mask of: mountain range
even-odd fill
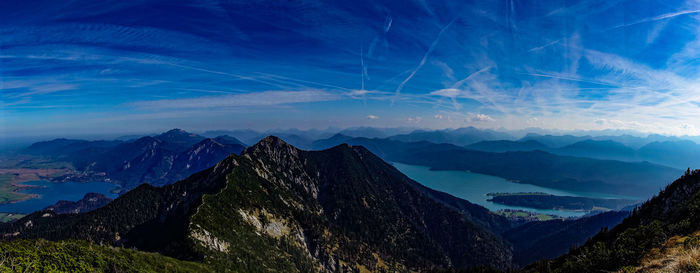
[[[364,147],[341,144],[322,151],[303,151],[275,137],[267,137],[238,155],[232,154],[213,166],[176,183],[159,187],[143,184],[124,194],[103,207],[87,212],[61,214],[51,209],[36,212],[13,222],[0,225],[0,234],[8,241],[0,244],[12,253],[69,247],[74,255],[107,255],[119,259],[111,261],[120,268],[126,266],[118,260],[128,254],[135,262],[132,268],[150,268],[148,260],[169,261],[169,266],[182,272],[367,272],[399,272],[467,269],[488,272],[509,270],[535,262],[523,269],[528,272],[590,272],[598,270],[615,270],[622,266],[639,264],[639,259],[674,236],[688,236],[700,227],[700,220],[695,219],[700,188],[700,171],[689,172],[633,212],[609,212],[573,220],[559,220],[516,223],[469,202],[425,187],[407,177]],[[451,145],[420,142],[411,145],[440,150],[467,149]],[[93,244],[131,248],[139,251],[124,252],[105,249]],[[394,140],[380,140],[390,148],[406,147]],[[79,259],[78,264],[98,268],[102,265]],[[582,246],[559,258],[555,258],[578,244]],[[141,251],[160,253],[178,260],[145,253]],[[57,261],[49,255],[46,262]],[[89,254],[83,249],[95,249]]]
[[[639,162],[646,161],[679,169],[694,168],[700,167],[700,145],[692,141],[686,140],[677,140],[655,141],[647,143],[636,149],[614,140],[599,140],[576,137],[576,142],[561,146],[553,144],[545,139],[537,139],[529,137],[515,141],[509,140],[481,141],[464,147],[470,149],[489,152],[500,152],[531,151],[538,150],[560,155],[591,158],[606,160],[614,160],[632,162]]]
[[[468,202],[426,188],[411,180],[364,148],[340,145],[324,151],[302,151],[274,137],[268,137],[243,152],[241,156],[231,155],[215,166],[174,184],[159,188],[144,184],[124,194],[106,206],[90,212],[79,214],[57,214],[50,211],[37,212],[12,223],[0,225],[0,231],[5,238],[64,240],[75,239],[158,252],[177,258],[204,262],[216,268],[245,272],[339,272],[349,270],[393,271],[422,270],[490,265],[505,268],[511,264],[511,246],[497,232],[510,229],[510,223],[504,218]]]
[[[320,149],[343,143],[362,146],[388,161],[416,165],[428,166],[435,170],[462,170],[502,177],[514,181],[553,188],[577,191],[612,193],[642,197],[650,196],[666,185],[666,181],[672,180],[681,170],[647,162],[629,162],[595,159],[580,157],[564,156],[542,151],[487,152],[470,149],[450,144],[438,144],[424,141],[411,143],[388,139],[353,138],[341,135],[336,135],[328,139],[316,141],[313,148]]]
[[[60,139],[35,143],[20,152],[26,154],[51,158],[58,161],[65,161],[72,164],[76,172],[57,180],[83,181],[104,180],[111,181],[120,185],[124,191],[133,188],[143,183],[149,183],[153,185],[165,185],[187,177],[192,174],[212,166],[232,153],[239,153],[246,147],[238,139],[228,136],[220,136],[213,138],[207,138],[178,129],[174,129],[159,135],[141,137],[137,139],[128,141],[95,141]]]
[[[90,195],[77,202],[62,202],[9,224],[0,225],[0,232],[13,241],[44,245],[40,240],[76,240],[132,248],[206,265],[206,270],[313,272],[338,272],[347,270],[392,271],[477,268],[483,266],[506,270],[536,262],[525,270],[544,264],[556,269],[563,258],[542,262],[567,252],[571,246],[583,245],[602,228],[613,227],[630,213],[626,211],[605,213],[573,220],[536,221],[523,224],[514,222],[467,201],[425,187],[411,180],[382,160],[428,166],[437,170],[465,170],[504,177],[511,180],[567,190],[596,191],[642,196],[664,186],[679,170],[647,162],[622,162],[635,160],[640,154],[671,160],[668,149],[685,150],[683,156],[691,157],[695,151],[687,149],[693,142],[651,142],[635,150],[612,140],[585,140],[554,148],[534,140],[498,140],[477,142],[465,146],[425,141],[409,142],[388,138],[363,138],[339,134],[313,141],[305,140],[305,145],[318,151],[303,151],[275,137],[268,137],[246,150],[242,141],[230,136],[205,137],[175,129],[159,135],[142,137],[125,141],[92,141],[61,139],[36,143],[21,151],[26,154],[70,162],[76,169],[76,173],[62,180],[103,178],[122,185],[122,196],[113,201]]]
[[[479,129],[472,127],[463,127],[465,128],[437,130],[433,131],[417,130],[410,133],[391,136],[388,139],[406,142],[411,142],[426,141],[434,143],[446,143],[463,146],[486,140],[496,140],[513,139],[513,136],[507,133],[490,130]]]

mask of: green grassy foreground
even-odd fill
[[[0,272],[214,272],[207,266],[200,263],[182,261],[158,254],[142,252],[128,249],[95,245],[84,241],[64,241],[54,242],[41,240],[17,240],[9,242],[0,242]]]

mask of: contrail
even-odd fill
[[[165,64],[177,67],[194,70],[209,73],[222,75],[229,76],[245,80],[253,81],[273,86],[280,88],[286,88],[286,87],[273,82],[262,80],[258,78],[231,73],[214,70],[187,65],[183,65],[175,63],[166,62]]]
[[[393,18],[391,16],[387,16],[387,18],[385,20],[384,33],[387,33],[390,29],[392,25],[393,21]]]
[[[613,29],[621,28],[652,21],[657,21],[661,20],[675,17],[683,15],[696,13],[700,13],[700,10],[685,10],[687,11],[682,11],[670,13],[663,14],[653,17],[647,18],[630,23],[626,24],[622,24],[614,27]]]
[[[483,72],[490,70],[493,66],[488,66],[484,68],[483,68],[480,70],[473,73],[469,75],[465,78],[455,83],[452,88],[457,88],[463,84],[467,81],[471,79],[475,76]]]
[[[437,36],[423,56],[423,57],[417,67],[410,73],[408,77],[401,82],[395,91],[395,96],[399,96],[401,91],[406,83],[420,70],[427,60],[427,59],[434,49],[438,43],[443,33],[455,22],[457,18],[456,18],[451,21],[445,26],[441,29]],[[393,104],[393,99],[392,102]]]
[[[538,51],[550,46],[554,45],[555,44],[560,42],[560,40],[557,40],[550,42],[544,45],[532,48],[527,51],[529,52]]]
[[[365,90],[365,81],[364,77],[366,72],[364,61],[363,52],[363,48],[361,45],[361,55],[360,53],[361,61],[361,89],[359,90]]]

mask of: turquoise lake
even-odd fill
[[[510,206],[502,205],[487,201],[488,198],[487,193],[501,192],[542,192],[556,195],[590,197],[595,198],[630,198],[622,196],[600,193],[593,193],[566,191],[526,184],[515,183],[499,177],[463,171],[436,171],[432,170],[428,167],[403,164],[399,163],[392,163],[393,166],[412,179],[422,184],[427,187],[444,192],[480,205],[485,207],[492,211],[504,209],[520,209],[522,210],[568,217],[582,216],[587,213],[580,211],[558,210],[549,210]]]
[[[43,209],[54,204],[60,200],[77,201],[83,198],[86,193],[93,192],[100,193],[111,198],[115,198],[119,195],[110,192],[118,186],[105,182],[67,182],[55,183],[48,181],[30,181],[22,184],[36,186],[38,187],[24,189],[18,192],[39,195],[39,197],[20,202],[14,203],[0,204],[0,212],[19,213],[29,213]]]

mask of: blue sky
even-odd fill
[[[190,1],[8,1],[0,1],[0,134],[7,136],[58,134],[152,132],[177,127],[194,130],[248,128],[252,129],[349,127],[356,126],[440,128],[465,127],[520,129],[530,127],[560,130],[624,129],[665,134],[700,134],[700,23],[700,4],[694,1],[424,1]]]

